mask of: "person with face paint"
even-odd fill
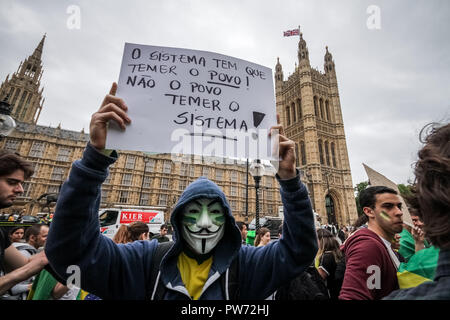
[[[263,247],[242,246],[242,238],[225,195],[218,185],[204,177],[200,177],[189,185],[181,195],[171,213],[170,222],[173,228],[173,243],[160,243],[156,240],[117,244],[99,233],[98,213],[101,186],[108,174],[108,167],[119,158],[115,151],[105,150],[108,121],[114,121],[125,130],[131,120],[127,115],[127,106],[123,100],[114,96],[118,85],[114,83],[109,94],[105,98],[99,110],[92,117],[90,127],[90,140],[81,159],[74,162],[68,179],[61,188],[56,209],[45,250],[51,264],[62,277],[70,277],[66,272],[68,265],[78,265],[81,270],[81,287],[103,299],[150,299],[183,300],[265,299],[278,288],[303,272],[312,262],[317,251],[317,245],[313,214],[306,187],[300,180],[298,171],[295,166],[295,143],[285,137],[281,126],[272,127],[280,132],[270,131],[278,138],[280,159],[276,177],[280,185],[281,198],[284,205],[284,235],[282,239],[270,243]],[[172,245],[166,251],[160,252],[168,244]]]
[[[378,300],[399,288],[397,278],[397,271],[401,262],[398,254],[393,248],[396,234],[402,231],[403,226],[402,213],[402,202],[396,191],[390,188],[382,186],[372,186],[362,191],[360,195],[360,203],[364,213],[367,217],[369,227],[359,229],[346,240],[343,246],[346,262],[345,273],[341,290],[339,294],[339,300]]]

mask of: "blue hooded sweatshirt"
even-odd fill
[[[81,288],[104,299],[129,299],[138,300],[145,299],[152,288],[149,288],[152,257],[158,245],[158,240],[137,241],[126,244],[116,244],[110,239],[102,235],[99,230],[98,214],[101,195],[101,186],[108,174],[108,167],[118,159],[115,152],[109,157],[99,152],[88,143],[82,159],[74,162],[68,179],[61,189],[54,216],[50,229],[45,249],[50,265],[63,278],[74,277],[72,265],[79,266]],[[181,238],[179,215],[184,204],[201,197],[219,199],[226,211],[225,233],[213,251],[213,262],[206,282],[199,300],[221,300],[225,298],[220,276],[226,272],[234,259],[238,259],[238,275],[239,299],[265,299],[277,289],[303,272],[312,262],[317,251],[317,241],[312,210],[306,189],[298,177],[288,180],[278,180],[284,209],[283,237],[263,247],[241,246],[241,236],[224,193],[214,182],[202,177],[191,183],[181,195],[171,215],[171,220],[174,230],[174,244],[161,261],[160,277],[166,287],[164,299],[170,300],[181,299],[191,299],[182,281],[177,266],[178,255],[183,250],[184,242]]]

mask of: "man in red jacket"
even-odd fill
[[[395,242],[395,234],[402,231],[402,220],[401,201],[396,191],[390,188],[381,186],[368,187],[361,193],[360,198],[361,207],[368,218],[368,228],[360,229],[347,239],[343,247],[346,259],[346,267],[344,279],[339,299],[346,300],[378,300],[399,288],[396,274],[400,262],[397,254],[390,245]]]

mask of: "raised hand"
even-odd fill
[[[269,135],[273,135],[278,136],[279,150],[279,157],[278,172],[277,172],[281,179],[288,179],[292,178],[296,176],[296,169],[295,165],[296,161],[295,145],[294,141],[291,140],[284,136],[284,131],[283,127],[279,123],[279,115],[277,115],[278,126],[271,126]]]
[[[110,120],[115,121],[124,131],[127,124],[131,123],[131,119],[127,116],[126,112],[128,108],[123,100],[115,96],[117,89],[117,83],[114,82],[108,95],[106,95],[99,110],[92,115],[90,125],[90,144],[99,150],[103,150],[105,148],[108,124]]]

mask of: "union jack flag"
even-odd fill
[[[286,37],[290,36],[299,35],[299,29],[294,29],[292,30],[284,31],[283,35]]]

